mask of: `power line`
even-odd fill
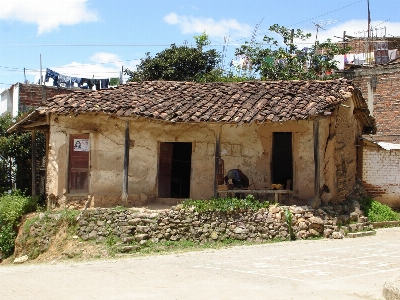
[[[169,46],[172,44],[0,44],[0,48],[2,46],[12,47],[16,46],[17,47],[23,47],[27,46],[34,47],[65,47],[162,47]],[[171,43],[175,45],[177,44],[175,43]]]
[[[364,1],[365,0],[360,0],[353,3],[347,5],[343,7],[337,9],[320,15],[312,18],[310,18],[306,20],[289,25],[286,27],[291,27],[300,24],[305,23],[310,21],[321,17],[332,13],[346,8],[356,4]],[[248,37],[246,38],[239,39],[232,41],[235,42],[243,40],[248,39]],[[258,35],[263,35],[268,33],[266,32],[265,33],[261,33]]]

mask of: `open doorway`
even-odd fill
[[[161,142],[160,146],[158,184],[158,198],[190,198],[190,183],[191,165],[192,143],[184,142]]]
[[[273,132],[272,155],[272,183],[277,184],[282,184],[285,189],[287,188],[292,189],[293,181],[293,170],[292,137],[292,132]]]

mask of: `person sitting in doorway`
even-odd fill
[[[227,186],[229,182],[229,178],[231,180],[233,185],[234,185],[234,188],[242,189],[243,188],[248,188],[249,186],[249,180],[247,176],[239,169],[232,169],[230,170],[229,170],[227,175],[224,178],[225,183]]]

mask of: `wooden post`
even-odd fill
[[[215,152],[215,163],[214,182],[214,196],[215,198],[218,196],[217,193],[218,185],[217,180],[217,176],[219,168],[220,152],[220,137],[219,132],[216,137]]]
[[[320,205],[320,194],[319,196],[320,190],[320,161],[319,140],[319,120],[314,118],[313,125],[314,147],[314,154],[315,174],[314,195],[313,208],[318,208]]]
[[[126,121],[125,135],[124,150],[124,169],[123,176],[122,197],[122,204],[126,206],[127,206],[128,194],[128,190],[129,160],[130,139],[129,126],[129,121]]]
[[[49,153],[50,132],[50,130],[49,129],[45,134],[46,141],[45,152],[46,161],[45,170],[45,180],[44,189],[44,193],[46,196],[46,203],[47,209],[49,209],[51,208],[51,204],[49,200],[50,198],[51,197],[47,197],[47,188],[46,190],[47,183],[48,171]]]
[[[32,156],[32,189],[31,194],[33,197],[37,196],[36,181],[36,130],[32,130],[31,135]]]

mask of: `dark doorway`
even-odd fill
[[[190,198],[190,183],[191,165],[192,143],[180,142],[161,142],[160,145],[159,168],[158,183],[158,197],[163,198]]]
[[[272,183],[277,184],[282,184],[285,190],[287,188],[292,189],[293,170],[292,147],[292,132],[273,132],[272,155]]]

